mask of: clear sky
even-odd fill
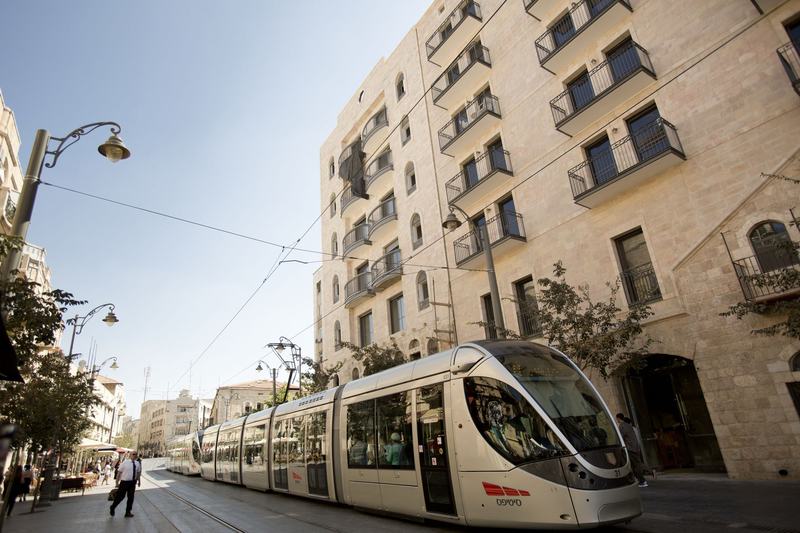
[[[292,244],[319,214],[319,147],[335,125],[336,115],[380,57],[388,55],[430,4],[428,0],[267,1],[143,0],[132,2],[13,0],[0,6],[4,45],[0,83],[7,105],[14,110],[22,139],[21,160],[26,164],[36,129],[45,128],[57,137],[87,123],[109,119],[123,124],[122,137],[134,154],[130,159],[112,166],[95,149],[108,135],[108,130],[95,132],[70,148],[53,169],[45,169],[42,180],[271,241]],[[179,389],[190,387],[189,375],[176,382],[261,283],[280,250],[267,246],[41,185],[27,240],[46,249],[54,285],[88,301],[81,313],[106,302],[114,302],[120,322],[111,329],[101,322],[104,312],[92,319],[76,339],[75,351],[87,354],[96,342],[98,360],[118,355],[120,368],[102,372],[126,384],[128,413],[138,417],[143,392],[145,367],[151,367],[149,399],[175,397]],[[219,384],[267,377],[254,371],[256,359],[277,362],[262,346],[282,335],[292,336],[313,322],[312,274],[318,265],[283,264],[191,371],[191,393],[211,397]],[[308,356],[313,355],[313,327],[294,339]],[[317,224],[300,246],[319,250],[320,230]],[[319,257],[296,253],[291,258],[315,260]],[[67,349],[70,332],[68,328],[61,346]]]

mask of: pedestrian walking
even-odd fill
[[[643,474],[643,469],[642,450],[637,437],[636,431],[625,416],[621,413],[617,413],[616,417],[619,429],[630,458],[632,471],[638,482],[640,488],[644,488],[648,486]]]
[[[113,469],[110,463],[106,463],[106,464],[103,470],[103,475],[101,483],[101,485],[107,485],[111,476],[112,476],[113,470]]]
[[[30,492],[31,485],[33,480],[33,474],[30,464],[26,464],[23,469],[22,476],[22,484],[20,492],[20,501],[25,502],[27,496]]]
[[[133,517],[132,510],[136,485],[140,478],[141,474],[141,463],[137,460],[138,454],[134,451],[130,453],[130,458],[122,462],[119,467],[118,474],[118,489],[112,505],[110,507],[110,514],[113,518],[115,514],[115,509],[127,496],[125,517]]]
[[[10,477],[7,490],[9,490],[7,514],[10,518],[16,500],[20,493],[22,486],[22,474],[23,470],[21,465],[17,465],[13,470]]]

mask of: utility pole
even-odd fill
[[[277,368],[273,368],[271,369],[272,379],[272,384],[273,402],[273,406],[275,406],[277,401],[276,379],[277,375]]]
[[[143,407],[147,398],[147,394],[148,390],[150,375],[151,367],[147,366],[144,371],[145,381],[143,394],[142,405]],[[138,452],[140,447],[141,441],[141,437],[143,429],[144,423],[143,425],[142,409],[140,408],[139,430],[137,434],[137,439],[136,448]]]

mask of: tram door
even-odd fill
[[[417,390],[416,399],[416,405],[419,461],[425,501],[427,512],[456,515],[449,466],[449,453],[447,448],[443,384],[437,384],[427,387],[423,387]]]

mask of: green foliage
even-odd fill
[[[128,433],[117,436],[113,439],[113,443],[117,446],[131,449],[135,449],[136,443],[134,439],[132,434],[126,434]]]
[[[331,385],[331,380],[341,369],[343,363],[339,362],[332,366],[326,368],[323,362],[318,362],[310,358],[303,358],[303,365],[304,371],[301,375],[303,396],[309,395],[327,390]],[[278,394],[278,399],[282,398],[282,394]]]
[[[407,362],[407,359],[396,343],[393,340],[391,346],[380,346],[374,343],[364,347],[358,346],[348,342],[343,342],[342,347],[350,350],[352,355],[355,360],[363,364],[363,376],[371,375]]]
[[[654,314],[647,305],[631,306],[625,313],[616,303],[620,288],[620,281],[605,284],[611,293],[606,301],[595,301],[590,297],[588,285],[574,287],[565,281],[566,269],[560,261],[553,265],[553,278],[542,278],[537,280],[539,288],[536,305],[529,302],[521,302],[520,309],[526,319],[539,326],[541,336],[545,338],[548,344],[567,354],[583,371],[589,368],[597,369],[604,378],[634,363],[647,352],[654,340],[643,334],[641,322]],[[516,331],[504,330],[506,338],[522,338]],[[479,323],[491,330],[495,325],[487,323]]]

